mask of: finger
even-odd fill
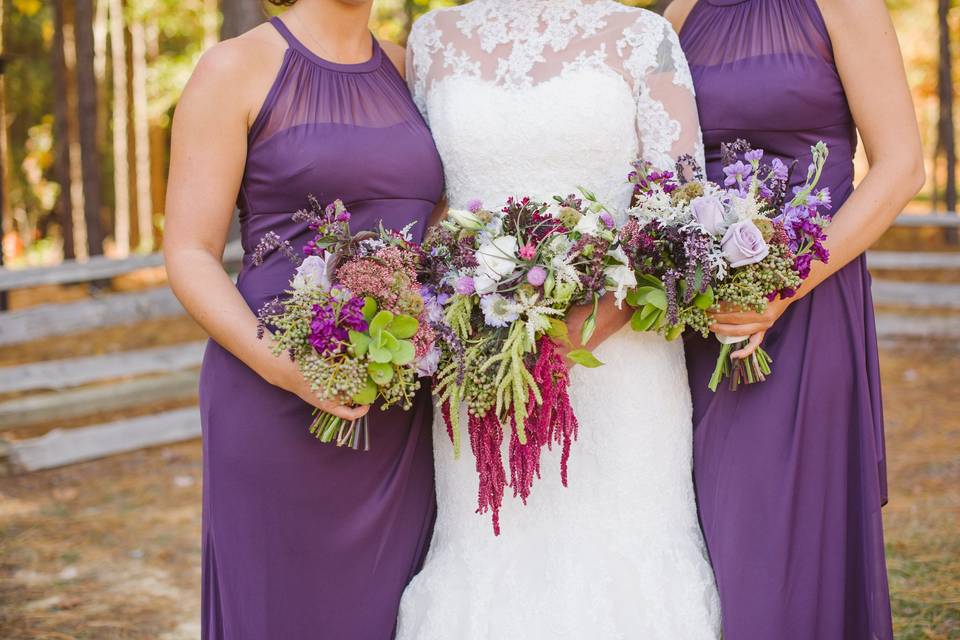
[[[743,348],[732,353],[731,356],[734,359],[745,359],[752,355],[760,346],[764,338],[764,332],[760,332],[752,335],[749,340],[748,344]]]
[[[751,324],[714,324],[709,327],[716,335],[732,337],[739,336],[751,336],[754,334],[765,331],[768,327],[764,324],[755,323]]]
[[[356,407],[350,407],[334,403],[323,403],[326,405],[321,407],[326,412],[349,421],[357,420],[367,414],[370,408],[369,405],[363,405]]]
[[[752,312],[731,312],[729,313],[712,313],[708,314],[713,321],[722,324],[742,324],[759,323],[764,321],[764,316],[760,314]]]

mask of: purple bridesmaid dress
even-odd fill
[[[714,338],[688,340],[687,361],[694,402],[696,488],[702,522],[721,597],[725,640],[868,640],[893,638],[880,509],[886,498],[883,430],[877,346],[868,271],[862,255],[789,308],[768,334],[764,345],[774,358],[774,375],[762,384],[711,393],[706,387],[720,346]],[[742,138],[787,161],[800,158],[794,182],[802,181],[811,145],[822,139],[829,145],[830,155],[821,184],[831,188],[835,213],[852,191],[855,128],[834,60],[830,38],[815,0],[700,0],[689,15],[680,37],[695,81],[710,179],[720,179],[720,144]]]
[[[211,340],[204,359],[200,385],[204,463],[203,520],[203,638],[210,640],[314,640],[318,639],[383,640],[392,636],[402,590],[418,569],[430,538],[435,511],[431,432],[432,404],[425,384],[412,410],[371,410],[371,451],[355,451],[317,442],[307,431],[312,409],[299,398],[268,383]],[[420,236],[443,190],[442,167],[430,134],[407,92],[406,84],[376,42],[369,62],[339,65],[321,59],[294,38],[276,17],[272,23],[289,43],[282,66],[249,136],[248,156],[239,199],[245,256],[237,287],[252,310],[284,291],[294,266],[276,252],[262,266],[251,268],[251,251],[268,230],[300,247],[311,237],[308,228],[290,218],[312,192],[323,203],[342,198],[352,213],[353,230],[375,227],[380,221],[394,229],[415,221],[414,234]]]

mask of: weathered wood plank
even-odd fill
[[[93,329],[98,327],[130,324],[149,319],[181,315],[184,311],[170,289],[163,287],[134,293],[112,294],[71,303],[40,305],[21,310],[0,314],[0,346]]]
[[[121,259],[114,259],[103,256],[95,256],[84,262],[70,260],[54,266],[19,269],[0,268],[0,291],[20,289],[48,285],[81,283],[107,279],[142,269],[163,265],[163,255],[159,252],[144,255],[137,255]],[[243,255],[243,250],[238,240],[226,245],[224,253],[224,262],[229,265],[234,265],[239,262]]]
[[[867,255],[868,266],[873,269],[908,270],[953,270],[960,269],[960,252],[909,252],[887,251],[870,251]]]
[[[160,377],[142,378],[100,386],[75,389],[61,392],[27,396],[0,403],[0,428],[23,427],[135,407],[148,403],[187,398],[196,393],[199,374],[195,371],[182,371]]]
[[[904,306],[919,310],[924,309],[960,309],[960,285],[948,284],[913,282],[898,282],[879,280],[874,280],[872,288],[874,303],[880,305]]]
[[[886,312],[880,312],[876,317],[878,336],[887,340],[900,338],[943,339],[955,340],[960,338],[960,316],[944,316],[901,314]]]
[[[0,368],[0,393],[6,393],[35,390],[58,390],[90,383],[95,381],[157,373],[168,373],[192,368],[200,364],[205,346],[202,341],[188,344],[95,356],[43,362]]]
[[[895,221],[894,226],[903,227],[960,227],[960,217],[955,213],[943,212],[941,213],[919,214],[901,214]]]
[[[74,429],[55,430],[39,438],[6,443],[6,466],[13,471],[22,472],[53,468],[147,447],[173,443],[194,438],[200,436],[200,417],[198,408],[187,408],[144,417],[123,420],[106,424]]]

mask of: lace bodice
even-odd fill
[[[511,194],[545,198],[583,185],[614,204],[623,205],[630,194],[624,182],[631,161],[641,157],[663,168],[672,168],[678,156],[691,154],[702,164],[702,147],[691,75],[675,34],[668,22],[652,12],[624,6],[612,0],[476,0],[463,6],[431,12],[415,24],[408,44],[408,79],[416,103],[434,132],[446,168],[448,193],[452,205],[461,206],[471,198],[491,199],[490,205]]]
[[[502,535],[494,538],[488,514],[476,514],[477,478],[471,451],[455,461],[442,418],[434,422],[435,471],[438,513],[429,555],[423,569],[404,593],[397,640],[520,638],[527,640],[578,640],[584,638],[667,640],[715,640],[720,633],[717,597],[697,521],[692,483],[691,406],[681,344],[625,328],[604,342],[595,352],[604,367],[572,370],[570,396],[581,427],[570,458],[569,488],[560,483],[560,448],[542,454],[541,480],[525,506],[509,492],[500,513]],[[408,46],[408,77],[416,103],[430,125],[444,165],[448,200],[457,208],[477,197],[493,208],[512,195],[545,199],[587,188],[617,210],[626,209],[632,192],[625,178],[638,156],[669,169],[680,155],[703,156],[691,77],[673,30],[660,16],[605,0],[476,0],[463,6],[431,12],[415,24]]]

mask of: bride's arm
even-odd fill
[[[639,77],[633,77],[637,99],[636,125],[641,157],[664,169],[674,169],[677,159],[690,156],[700,167],[704,166],[702,139],[694,91],[686,59],[683,54],[676,34],[668,22],[657,19],[662,30],[655,60],[638,60],[649,48],[636,48],[626,59],[628,69],[645,69]],[[620,330],[631,318],[633,310],[626,305],[619,310],[612,295],[606,295],[601,299],[596,318],[596,330],[587,345],[581,345],[579,339],[581,327],[592,311],[592,304],[572,309],[567,319],[568,331],[575,348],[583,347],[592,349]]]

